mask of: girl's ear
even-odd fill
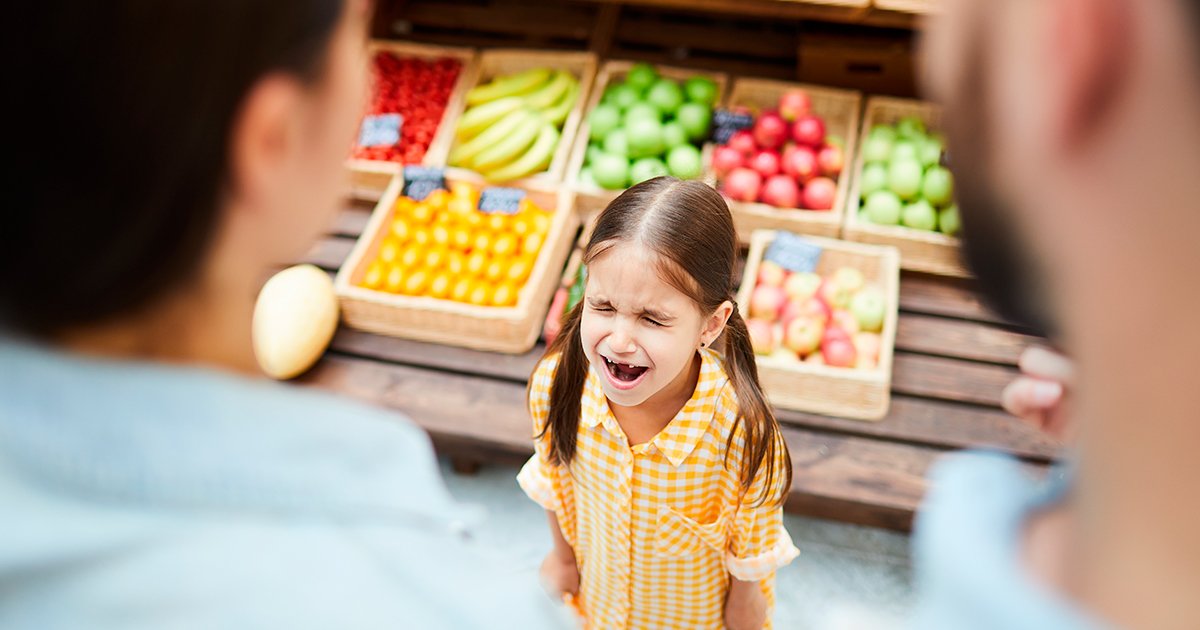
[[[701,332],[700,341],[702,346],[706,346],[711,345],[722,332],[732,314],[735,307],[731,301],[726,300],[713,311],[705,320]]]

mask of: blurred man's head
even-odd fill
[[[1106,290],[1110,301],[1166,298],[1185,287],[1173,286],[1162,270],[1196,268],[1200,222],[1200,158],[1200,0],[946,0],[944,13],[927,30],[925,66],[928,89],[944,106],[969,262],[995,307],[1014,320],[1051,333],[1071,318],[1072,309],[1094,308]],[[1068,338],[1079,331],[1062,330]]]

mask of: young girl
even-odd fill
[[[529,405],[534,424],[536,452],[517,477],[524,491],[547,510],[555,547],[542,564],[542,578],[556,594],[563,594],[591,628],[761,628],[769,625],[774,571],[799,555],[782,524],[781,504],[791,481],[790,458],[774,416],[761,391],[747,329],[734,301],[735,234],[729,209],[720,195],[705,184],[661,177],[634,186],[611,203],[600,216],[584,257],[589,271],[583,300],[571,311],[562,330],[530,378]]]

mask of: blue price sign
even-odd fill
[[[400,132],[403,122],[402,114],[385,114],[368,116],[364,119],[360,128],[359,145],[364,147],[385,146],[390,146],[398,144],[401,136]]]
[[[414,166],[406,166],[402,172],[405,179],[405,185],[403,191],[404,195],[418,201],[424,200],[433,190],[446,189],[444,169]]]
[[[764,259],[777,264],[791,272],[814,272],[819,262],[823,249],[818,245],[807,239],[789,232],[777,232],[775,239],[767,249]]]
[[[478,210],[488,214],[517,214],[521,202],[527,194],[524,190],[516,188],[493,187],[484,189],[480,195]]]
[[[726,144],[731,136],[738,131],[752,127],[755,119],[750,114],[725,110],[717,110],[713,116],[713,140],[719,144]]]

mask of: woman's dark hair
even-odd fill
[[[342,13],[342,0],[296,0],[282,4],[268,0],[116,0],[108,2],[69,2],[46,0],[18,4],[9,16],[15,48],[5,62],[16,71],[9,132],[17,135],[9,156],[25,168],[8,188],[8,219],[0,229],[0,327],[35,336],[50,336],[71,328],[103,321],[145,306],[193,277],[214,235],[226,182],[231,128],[242,102],[256,81],[270,72],[286,72],[310,82],[322,76],[329,43]]]
[[[727,300],[735,305],[723,334],[723,365],[739,403],[738,423],[743,427],[745,437],[740,464],[740,481],[743,492],[749,492],[761,469],[763,473],[762,494],[756,502],[781,502],[791,484],[790,458],[777,421],[760,386],[755,359],[746,325],[737,309],[734,294],[737,241],[730,211],[723,198],[711,187],[696,181],[683,181],[670,177],[657,177],[630,188],[609,204],[599,217],[584,254],[585,265],[620,243],[633,243],[657,253],[659,276],[693,300],[704,315],[712,313]],[[549,458],[557,464],[568,464],[575,455],[582,394],[589,368],[580,337],[580,323],[585,304],[581,301],[568,315],[562,330],[545,354],[559,357],[551,388],[548,420],[538,439],[549,437]],[[736,430],[729,433],[727,455],[732,450]]]

